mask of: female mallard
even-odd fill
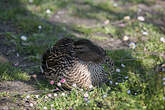
[[[111,70],[113,70],[113,63],[111,59],[106,56],[106,53],[104,49],[96,45],[90,41],[85,39],[74,40],[69,38],[64,38],[60,40],[52,47],[53,48],[47,50],[44,54],[42,60],[42,69],[45,76],[47,78],[56,82],[57,83],[63,79],[65,79],[65,81],[61,86],[65,87],[66,88],[71,89],[72,85],[75,84],[80,88],[86,88],[88,89],[92,86],[96,86],[102,83],[103,82],[107,81],[108,77],[108,74],[104,71],[104,67],[101,65],[106,63],[110,69]]]

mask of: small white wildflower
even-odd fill
[[[29,3],[33,3],[33,0],[29,0]]]
[[[45,110],[47,110],[47,107],[45,106],[42,108]]]
[[[138,11],[139,12],[141,12],[143,10],[139,8]]]
[[[138,19],[140,21],[145,21],[145,18],[142,16],[138,16],[137,20]]]
[[[122,65],[120,66],[124,68],[126,66],[124,64],[120,64]]]
[[[49,105],[52,107],[54,107],[54,104]]]
[[[136,91],[134,94],[137,95]]]
[[[109,20],[107,20],[105,21],[104,22],[105,25],[109,24]]]
[[[130,20],[130,16],[126,16],[125,15],[124,20]]]
[[[165,43],[165,38],[163,37],[161,37],[160,40],[161,42]]]
[[[93,85],[90,85],[89,88],[92,89],[93,87]]]
[[[135,43],[131,42],[129,45],[129,48],[135,49],[136,46]]]
[[[52,94],[48,94],[48,97],[52,97]]]
[[[165,97],[163,97],[163,100],[165,100]]]
[[[54,93],[54,97],[57,97],[57,93]]]
[[[60,94],[63,96],[65,96],[65,93]]]
[[[163,73],[165,70],[165,68],[162,68]]]
[[[89,96],[87,92],[84,94],[84,97],[88,98],[87,97]]]
[[[132,92],[129,90],[126,92],[129,94]]]
[[[35,95],[36,98],[39,98],[39,95]]]
[[[88,99],[86,96],[84,99],[87,103]]]
[[[103,98],[106,98],[107,96],[107,94],[105,94],[104,93]]]
[[[163,82],[164,87],[165,86],[165,82]]]
[[[41,31],[42,27],[41,24],[40,26],[39,24],[38,29],[40,29]]]
[[[75,83],[71,86],[75,88],[78,86],[75,84]]]
[[[128,41],[129,39],[129,37],[125,35],[123,38],[124,41]]]
[[[165,77],[161,80],[165,81]]]
[[[125,79],[128,79],[128,76],[125,76]]]
[[[26,41],[27,39],[27,37],[23,35],[21,36],[21,40]]]
[[[144,35],[148,35],[148,32],[145,31],[141,33]]]
[[[116,3],[114,3],[113,6],[116,7],[119,5]]]
[[[116,69],[116,72],[120,72],[120,69]]]
[[[46,11],[47,14],[50,14],[51,12],[50,8],[49,10],[48,8]]]
[[[113,84],[113,82],[112,81],[108,81],[111,83],[109,84]]]
[[[80,89],[80,91],[83,91],[83,89]]]
[[[16,56],[19,57],[20,56],[19,53],[16,53]]]
[[[27,95],[26,98],[29,99],[30,97],[30,95]]]
[[[33,103],[30,103],[30,107],[33,107]]]
[[[47,95],[46,97],[45,95],[45,99],[48,99]]]
[[[115,82],[115,85],[118,85],[118,82]]]
[[[61,83],[59,82],[58,81],[57,86],[61,86]]]

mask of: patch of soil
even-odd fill
[[[0,82],[0,92],[1,92],[16,93],[17,95],[17,93],[21,94],[22,94],[29,91],[34,90],[34,87],[33,87],[26,82],[18,81],[2,81],[4,82]]]
[[[11,95],[6,95],[5,97],[5,95],[2,97],[0,97],[0,110],[5,110],[16,109],[20,109],[29,110],[30,109],[29,102],[28,102],[21,97],[21,94],[23,94],[29,91],[35,90],[36,89],[27,83],[29,82],[13,81],[2,81],[4,82],[0,82],[0,92],[4,92]]]

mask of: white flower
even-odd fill
[[[65,93],[60,94],[63,96],[65,96]]]
[[[162,68],[163,73],[165,70],[165,68]]]
[[[165,43],[165,38],[163,37],[161,37],[160,40],[161,42]]]
[[[164,87],[165,86],[165,82],[163,82]]]
[[[50,8],[49,10],[48,8],[46,11],[47,14],[50,14],[51,12]]]
[[[130,16],[125,16],[124,19],[126,20],[130,20]]]
[[[21,40],[26,41],[27,39],[27,37],[23,35],[21,36]]]
[[[26,98],[29,99],[30,97],[30,95],[27,95]]]
[[[88,100],[89,99],[85,97],[84,99],[87,103]]]
[[[57,86],[61,86],[61,83],[59,82],[58,81]]]
[[[71,86],[75,88],[78,86],[75,84],[75,83]]]
[[[80,91],[83,91],[83,89],[80,89]]]
[[[47,110],[47,107],[44,106],[43,109],[46,110]]]
[[[125,35],[123,38],[124,42],[125,41],[129,40],[129,37]]]
[[[41,31],[42,27],[41,24],[40,26],[39,24],[38,29],[40,29]]]
[[[116,3],[114,3],[113,6],[116,7],[119,5]]]
[[[165,100],[165,97],[163,97],[163,100]]]
[[[130,48],[134,49],[136,47],[135,43],[131,42],[129,45],[129,49]]]
[[[107,20],[105,21],[104,22],[105,25],[109,24],[109,20]]]
[[[16,53],[16,56],[19,57],[20,56],[19,53]]]
[[[120,64],[122,65],[120,66],[124,68],[126,66],[124,64]]]
[[[54,97],[57,97],[57,93],[54,93]]]
[[[104,93],[103,98],[106,98],[107,96],[107,94],[105,94]]]
[[[126,92],[129,94],[132,92],[129,90]]]
[[[137,95],[136,91],[134,94]]]
[[[161,80],[165,81],[165,77]]]
[[[47,95],[46,97],[45,95],[45,99],[48,99]]]
[[[30,107],[33,107],[33,103],[30,103]]]
[[[145,18],[142,16],[138,16],[137,20],[138,19],[140,21],[145,21]]]
[[[35,95],[36,98],[39,98],[39,95]]]
[[[110,81],[109,80],[110,84],[114,83],[111,81]]]
[[[143,35],[148,35],[148,32],[144,31],[146,32],[142,32]]]
[[[54,104],[49,105],[52,107],[54,107]]]
[[[89,88],[92,89],[93,87],[93,85],[90,85]]]
[[[139,8],[138,11],[139,12],[141,12],[143,10]]]
[[[87,92],[84,94],[84,97],[88,98],[87,97],[89,96]]]
[[[33,0],[29,0],[29,3],[33,3]]]
[[[125,76],[125,79],[128,79],[128,76]]]
[[[52,94],[48,94],[48,97],[52,97]]]
[[[115,82],[115,85],[118,85],[118,82]]]
[[[116,72],[120,72],[120,69],[116,69]]]

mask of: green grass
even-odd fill
[[[130,41],[136,44],[136,49],[125,48],[127,49],[107,50],[108,55],[114,60],[116,68],[120,69],[120,72],[116,72],[110,75],[110,80],[112,81],[108,86],[104,85],[100,88],[96,88],[92,91],[88,91],[88,97],[84,99],[84,95],[87,91],[81,91],[76,89],[64,92],[63,91],[57,92],[57,96],[47,97],[48,93],[43,94],[39,94],[39,98],[35,98],[35,95],[30,95],[30,99],[26,100],[32,100],[36,102],[35,107],[37,109],[42,109],[45,107],[50,110],[52,103],[57,110],[71,109],[80,110],[94,110],[92,109],[101,110],[120,110],[163,110],[165,107],[164,102],[165,104],[165,86],[162,79],[165,77],[165,73],[157,73],[154,68],[158,64],[165,63],[165,59],[161,55],[165,50],[165,43],[159,41],[161,37],[165,36],[164,32],[160,28],[160,27],[151,22],[142,22],[137,20],[137,6],[133,6],[141,3],[151,7],[156,0],[132,0],[118,1],[119,6],[114,7],[112,1],[108,1],[99,3],[94,1],[86,0],[79,3],[74,0],[36,0],[32,3],[29,3],[29,0],[9,0],[7,3],[2,0],[0,3],[0,20],[12,27],[14,27],[14,31],[6,31],[0,32],[0,35],[3,35],[4,39],[7,39],[6,46],[14,45],[16,51],[29,62],[36,63],[36,66],[26,68],[24,72],[20,67],[16,67],[11,64],[0,64],[0,81],[9,80],[29,80],[30,76],[27,74],[28,72],[37,74],[40,72],[39,67],[41,61],[40,59],[44,51],[55,43],[59,37],[69,37],[76,38],[75,33],[80,34],[84,38],[101,41],[105,41],[112,38],[121,40],[125,45],[129,45]],[[106,20],[110,20],[110,23],[105,25],[99,24],[95,26],[86,26],[80,23],[79,25],[73,24],[67,24],[59,22],[51,22],[51,20],[55,18],[51,17],[56,14],[60,9],[65,9],[69,10],[71,16],[79,18],[84,18],[97,21],[98,23],[102,23]],[[48,81],[37,81],[36,89],[55,89],[55,87],[50,85]],[[159,12],[163,14],[151,16],[152,13],[143,16],[147,19],[158,19],[165,15],[163,10]],[[19,38],[23,35],[27,36],[27,40],[25,42]],[[124,35],[129,36],[129,41],[122,41]],[[123,20],[124,16],[130,16],[132,20]],[[94,35],[98,32],[110,37]],[[45,10],[49,8],[51,10],[51,14],[47,14]],[[123,4],[134,4],[127,7],[122,7]],[[121,28],[119,21],[126,25]],[[143,35],[144,30],[149,35]],[[26,99],[27,95],[23,95],[22,98]],[[121,63],[125,65],[125,68],[121,67]],[[37,29],[40,24],[42,29]],[[7,93],[1,93],[1,97]],[[63,92],[66,96],[61,96]],[[147,39],[145,41],[141,38]]]
[[[0,69],[1,67],[0,72],[0,77],[1,75],[0,81],[7,80],[29,80],[30,78],[30,77],[27,73],[23,72],[19,69],[15,67],[13,67],[13,65],[7,63],[3,64],[5,63],[1,64],[0,62]]]

